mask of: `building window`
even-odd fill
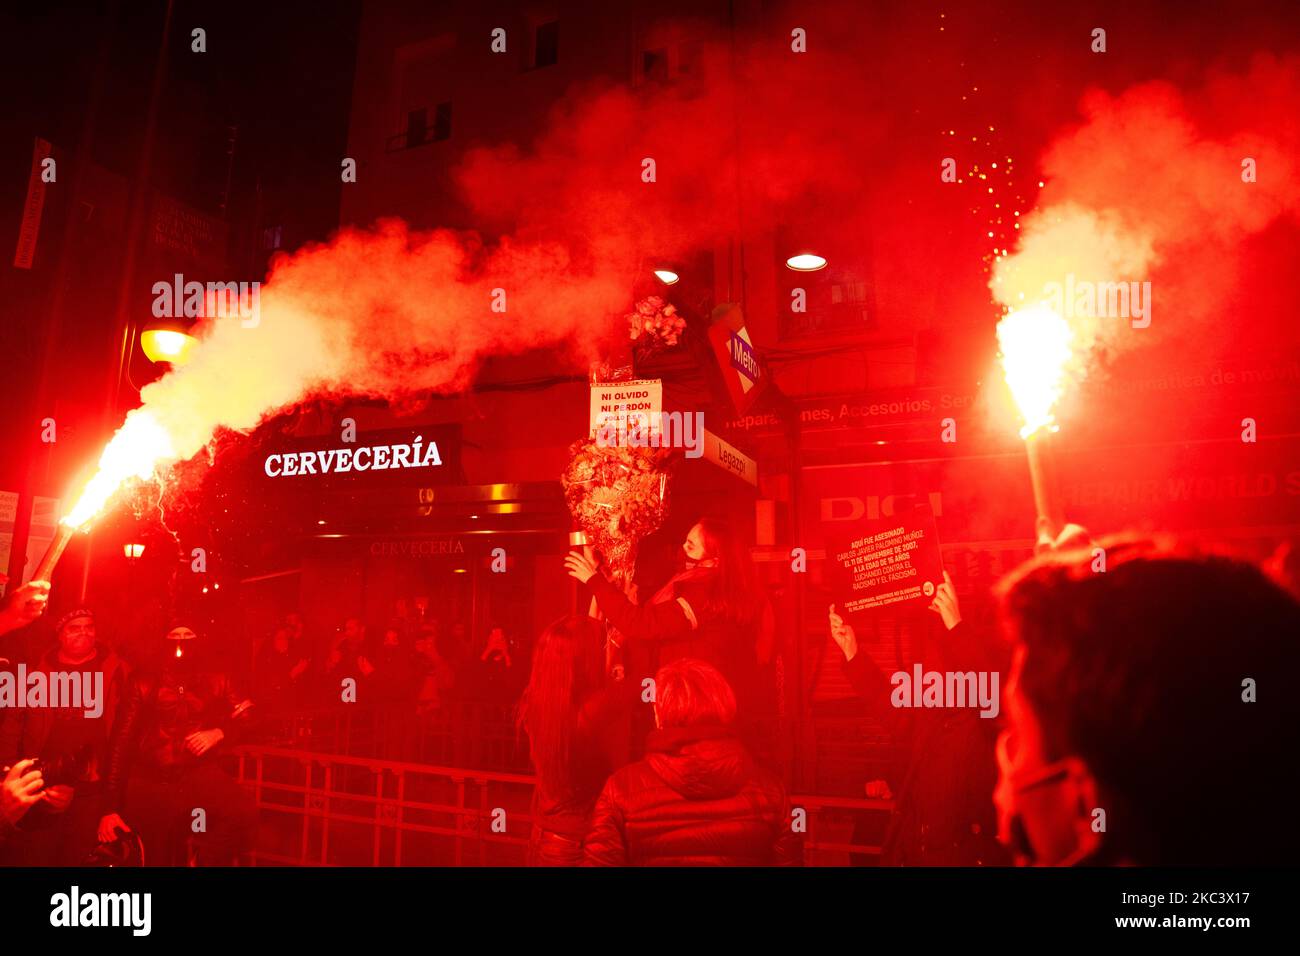
[[[432,137],[433,141],[444,141],[449,139],[451,135],[452,105],[449,101],[436,105]]]
[[[778,225],[775,235],[773,270],[775,278],[777,301],[785,304],[778,308],[778,334],[780,340],[797,340],[824,336],[871,335],[880,331],[875,299],[874,278],[869,258],[862,248],[846,249],[818,239],[818,230],[802,224],[794,228],[785,224]],[[794,251],[815,251],[828,259],[828,265],[819,271],[799,272],[787,268],[786,259]],[[795,287],[804,290],[804,311],[793,311],[792,291]]]
[[[451,102],[443,102],[435,107],[432,125],[429,124],[428,109],[423,107],[408,111],[405,130],[389,138],[387,148],[389,152],[415,148],[430,143],[448,140],[451,136],[452,106]]]
[[[533,49],[532,68],[536,69],[556,65],[558,60],[559,22],[557,20],[541,24],[535,28],[533,40]]]
[[[644,51],[642,55],[642,79],[653,82],[663,82],[668,79],[669,73],[668,52],[664,49],[649,51]]]
[[[405,144],[406,148],[413,148],[426,142],[428,133],[427,112],[425,108],[408,111]]]

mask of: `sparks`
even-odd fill
[[[137,409],[128,415],[126,421],[106,447],[100,459],[98,471],[89,482],[72,510],[62,519],[62,523],[75,528],[82,528],[100,511],[124,483],[133,478],[150,479],[158,463],[176,458],[170,436],[156,418],[143,409]]]

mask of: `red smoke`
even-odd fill
[[[1164,82],[1143,83],[1115,96],[1093,89],[1080,102],[1084,120],[1061,135],[1046,149],[1041,167],[1048,181],[1038,209],[1025,219],[1020,248],[995,268],[994,293],[1008,306],[1031,300],[1044,281],[1063,281],[1066,270],[1092,280],[1121,281],[1151,280],[1155,309],[1151,329],[1133,330],[1123,321],[1103,320],[1088,338],[1106,351],[1142,348],[1173,338],[1220,345],[1239,330],[1226,313],[1250,324],[1275,306],[1279,284],[1260,284],[1249,298],[1242,293],[1242,264],[1252,251],[1252,242],[1281,219],[1289,220],[1272,239],[1294,249],[1294,217],[1300,209],[1300,125],[1295,104],[1300,102],[1300,58],[1261,57],[1243,74],[1213,72],[1202,88],[1184,91]],[[1243,182],[1243,160],[1254,160],[1256,182]]]
[[[940,183],[940,160],[952,154],[963,168],[1014,152],[1018,171],[1033,154],[1002,138],[1004,120],[1035,146],[1048,136],[1040,87],[1045,75],[1078,75],[1076,59],[1052,60],[1043,37],[1063,28],[1014,13],[1001,27],[1002,48],[979,32],[985,13],[902,7],[874,15],[853,4],[773,11],[734,35],[715,22],[657,24],[642,37],[645,50],[679,41],[686,68],[666,82],[588,84],[568,91],[533,141],[473,148],[455,173],[465,211],[481,233],[414,232],[395,220],[341,233],[278,262],[262,291],[260,326],[217,322],[193,362],[143,390],[144,410],[172,433],[175,458],[192,456],[220,426],[247,431],[274,413],[316,395],[346,393],[400,400],[418,393],[464,389],[486,357],[550,347],[576,372],[599,353],[631,300],[645,258],[711,250],[737,235],[755,243],[776,224],[811,223],[828,247],[841,246],[873,291],[875,309],[900,337],[929,324],[986,326],[991,348],[993,311],[982,301],[977,257],[986,250],[985,223],[972,215],[984,189]],[[1143,346],[1173,335],[1209,339],[1271,232],[1297,208],[1297,61],[1262,58],[1242,75],[1215,71],[1199,89],[1143,83],[1117,95],[1094,91],[1082,100],[1082,118],[1045,149],[1038,220],[1067,203],[1113,218],[1124,235],[1149,240],[1151,257],[1139,266],[1154,283],[1154,325],[1106,344]],[[1290,235],[1263,251],[1270,266],[1295,247]],[[1258,183],[1240,183],[1240,160],[1248,155],[1258,162]],[[808,54],[791,51],[793,26],[807,30]],[[1250,310],[1273,308],[1255,281]],[[646,158],[655,162],[656,182],[641,181]],[[507,311],[492,310],[500,289]]]

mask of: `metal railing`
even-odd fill
[[[254,864],[311,866],[524,865],[532,824],[530,809],[535,779],[529,775],[367,758],[255,745],[236,748],[239,782],[250,790],[258,807],[262,837],[251,855]],[[865,815],[892,814],[892,801],[801,795],[790,798],[792,806],[806,811],[805,862],[809,865],[846,865],[856,856],[870,860],[879,859],[881,846],[853,841],[852,832]],[[888,818],[874,820],[882,833]]]

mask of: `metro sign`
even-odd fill
[[[723,378],[733,403],[738,413],[744,413],[757,397],[762,381],[762,373],[753,344],[744,325],[734,330],[724,321],[718,321],[709,329],[709,337],[720,365]]]

